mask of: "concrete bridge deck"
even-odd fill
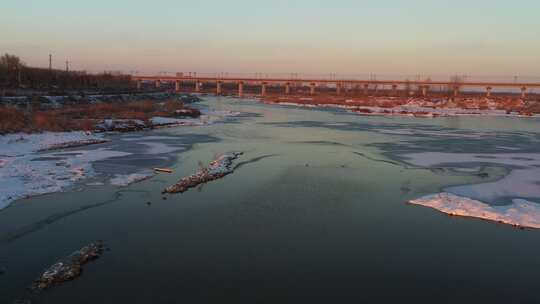
[[[245,84],[253,84],[261,86],[261,95],[264,96],[266,92],[266,86],[270,84],[276,85],[284,85],[284,94],[290,94],[290,85],[300,83],[308,83],[310,87],[310,93],[313,95],[317,86],[322,84],[329,85],[335,85],[336,92],[339,96],[343,87],[347,85],[352,85],[363,86],[366,93],[369,86],[391,86],[396,91],[398,87],[411,86],[415,86],[422,90],[423,95],[426,96],[430,87],[444,86],[453,90],[456,97],[460,89],[465,88],[485,88],[487,96],[489,97],[493,88],[519,89],[523,98],[525,98],[528,90],[532,88],[540,88],[540,83],[512,82],[471,82],[465,81],[461,82],[443,81],[419,81],[389,80],[324,79],[258,78],[226,77],[207,77],[185,76],[149,76],[131,75],[132,80],[136,81],[139,89],[142,81],[153,81],[156,87],[160,86],[161,82],[174,82],[176,90],[180,92],[183,82],[190,83],[194,83],[195,91],[200,91],[201,86],[206,83],[211,83],[216,85],[216,94],[222,94],[222,83],[234,83],[238,85],[238,95],[243,96],[243,88]]]

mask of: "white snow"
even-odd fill
[[[169,153],[185,149],[182,147],[177,147],[169,145],[164,143],[156,142],[139,142],[137,143],[142,144],[148,147],[147,151],[144,153],[149,154],[162,154]]]
[[[307,104],[291,102],[287,101],[288,102],[278,102],[279,105],[314,108],[317,107],[324,107],[339,108],[353,110],[369,110],[369,112],[353,112],[357,114],[368,116],[383,116],[387,115],[392,116],[421,117],[425,117],[429,118],[438,116],[442,117],[457,116],[486,116],[509,117],[540,117],[540,114],[535,114],[531,116],[526,116],[515,113],[508,113],[504,110],[486,109],[488,110],[452,108],[436,108],[418,105],[414,103],[410,103],[403,105],[389,108],[385,107],[369,106],[356,106],[337,104]]]
[[[129,155],[129,153],[114,151],[104,148],[87,151],[70,151],[65,153],[52,151],[37,153],[55,147],[62,146],[66,147],[72,145],[80,146],[81,144],[94,142],[103,137],[83,132],[64,132],[60,133],[46,132],[37,134],[13,134],[0,136],[0,209],[7,207],[11,202],[25,197],[61,191],[75,182],[82,179],[93,175],[92,162],[109,158]]]
[[[485,154],[430,152],[422,152],[420,153],[412,153],[403,155],[409,163],[420,166],[437,166],[452,163],[491,163],[495,165],[512,166],[516,167],[506,176],[498,181],[469,185],[450,187],[444,190],[452,193],[487,201],[505,197],[528,198],[536,198],[540,197],[540,154],[530,153],[503,153]]]
[[[177,137],[169,136],[146,136],[142,137],[138,136],[135,136],[131,137],[126,137],[121,139],[124,141],[140,141],[141,139],[144,140],[173,140],[177,139]]]
[[[156,126],[169,125],[191,125],[189,126],[203,125],[202,118],[184,118],[180,119],[178,118],[158,117],[154,117],[150,119],[151,123]]]
[[[201,126],[215,123],[223,120],[228,117],[232,117],[236,116],[240,114],[240,112],[229,111],[221,110],[223,111],[215,110],[201,110],[202,115],[197,118],[178,118],[158,117],[154,117],[150,119],[151,123],[156,126],[176,125],[197,126]]]
[[[402,129],[378,129],[377,131],[384,134],[397,135],[425,136],[430,136],[453,137],[466,138],[477,139],[481,139],[488,134],[480,132],[468,132],[467,134],[459,133],[453,133],[445,131],[430,130],[414,129],[400,128]]]
[[[115,177],[110,180],[111,185],[115,186],[124,187],[137,182],[153,177],[155,174],[151,171],[144,171],[142,172],[125,175],[115,175]]]
[[[494,221],[516,226],[534,228],[540,228],[540,205],[523,199],[513,199],[512,204],[504,206],[492,206],[480,201],[447,193],[441,193],[427,196],[414,200],[409,201],[409,203],[433,208],[450,215],[479,218],[485,220]]]
[[[47,150],[60,145],[74,143],[92,143],[99,140],[103,140],[102,135],[95,134],[88,132],[77,131],[75,132],[47,132],[31,134],[19,133],[4,135],[0,135],[0,157],[6,156],[11,157],[19,155],[26,155],[26,154],[43,150]]]

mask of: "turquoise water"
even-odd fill
[[[322,110],[266,105],[247,100],[207,97],[200,107],[243,112],[240,116],[223,122],[201,127],[182,127],[110,136],[112,141],[108,146],[116,150],[138,152],[128,159],[111,159],[93,164],[104,186],[78,185],[69,191],[22,200],[0,212],[0,290],[0,303],[10,303],[17,298],[30,298],[36,303],[319,303],[399,302],[452,303],[459,302],[537,302],[540,298],[535,289],[540,267],[540,233],[535,230],[519,230],[508,226],[473,219],[449,217],[431,209],[405,204],[410,200],[454,186],[498,181],[516,168],[486,163],[456,164],[452,167],[424,168],[405,163],[403,155],[416,152],[493,153],[540,153],[540,120],[507,118],[453,118],[423,119],[388,117],[362,117],[339,110]],[[62,257],[94,240],[104,240],[111,250],[105,252],[102,258],[86,266],[80,278],[37,295],[29,294],[25,289],[47,267]],[[217,155],[228,151],[244,151],[234,174],[182,194],[163,197],[161,189],[196,171],[200,163],[207,163]],[[114,172],[129,172],[165,165],[176,170],[172,175],[163,174],[125,188],[113,187],[106,182]],[[179,147],[176,152],[145,156],[137,142],[159,142]],[[149,139],[148,136],[160,136],[167,139]],[[455,169],[480,167],[469,171]],[[503,197],[489,203],[501,203]]]

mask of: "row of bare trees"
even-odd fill
[[[43,90],[55,90],[84,89],[98,89],[102,91],[114,91],[132,89],[134,85],[131,80],[129,75],[118,75],[104,72],[100,74],[89,74],[83,71],[64,71],[60,70],[31,67],[26,65],[17,55],[5,54],[0,57],[0,88],[5,93],[6,90],[23,88]]]

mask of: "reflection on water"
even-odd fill
[[[37,303],[213,303],[392,302],[403,301],[405,296],[415,302],[454,302],[466,299],[477,302],[534,302],[540,299],[534,291],[540,263],[539,233],[534,230],[520,231],[507,226],[462,218],[447,217],[430,209],[411,206],[404,203],[429,194],[456,189],[469,196],[474,189],[488,203],[501,205],[508,196],[540,202],[530,187],[540,176],[527,175],[528,186],[508,184],[505,180],[525,170],[539,170],[536,161],[540,154],[538,120],[502,118],[457,118],[423,119],[391,117],[361,117],[338,110],[299,109],[285,106],[270,106],[242,100],[210,97],[200,107],[243,112],[239,117],[209,126],[183,127],[112,136],[106,147],[130,155],[93,163],[98,176],[82,183],[70,191],[23,200],[0,212],[0,271],[0,302],[9,303],[19,297],[30,297]],[[24,290],[42,270],[60,258],[90,242],[102,238],[112,250],[85,268],[84,275],[77,280],[38,295],[27,295]],[[196,171],[200,162],[206,163],[219,154],[232,151],[243,151],[233,174],[192,191],[162,199],[162,188]],[[137,173],[156,166],[171,167],[175,173],[157,175],[151,179],[122,188],[111,186],[109,180],[117,174]],[[504,183],[500,194],[485,187]]]

